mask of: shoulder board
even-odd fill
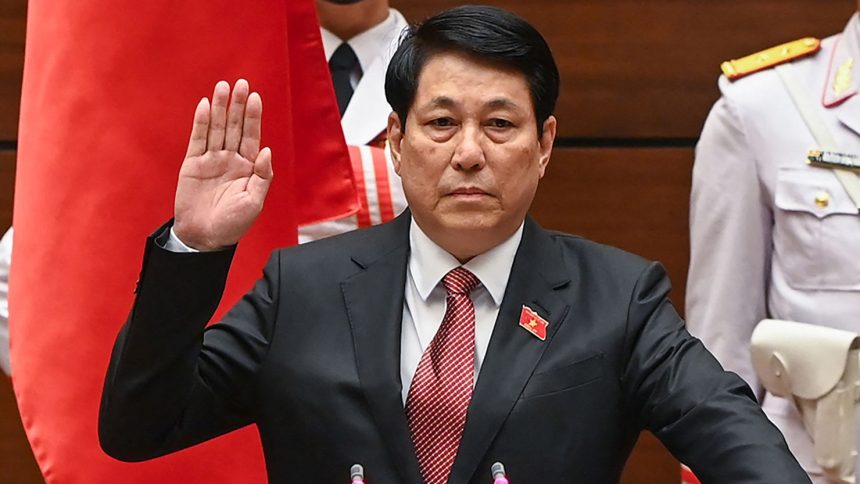
[[[820,39],[812,37],[807,37],[776,46],[739,59],[722,62],[721,68],[726,77],[732,81],[753,73],[813,54],[819,51],[821,47]]]

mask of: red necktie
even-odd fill
[[[458,267],[449,272],[442,280],[447,292],[445,316],[437,333],[422,356],[408,393],[406,410],[417,459],[426,484],[444,484],[447,480],[455,459],[465,424],[467,409],[472,396],[474,372],[475,344],[475,311],[469,293],[481,283],[476,276],[463,267]]]

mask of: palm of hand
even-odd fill
[[[268,148],[259,150],[261,101],[256,92],[249,96],[247,82],[240,80],[236,84],[228,109],[229,85],[223,82],[216,84],[211,110],[205,98],[198,104],[187,154],[180,171],[175,203],[175,233],[186,245],[203,250],[211,250],[235,244],[248,229],[259,214],[272,177],[271,154]]]

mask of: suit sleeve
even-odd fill
[[[704,484],[763,483],[810,483],[809,479],[790,452],[779,430],[773,426],[761,410],[748,386],[735,374],[724,371],[699,340],[690,336],[668,299],[670,286],[664,270],[659,264],[650,264],[639,277],[629,303],[625,347],[628,358],[621,381],[630,413],[640,426],[653,432],[679,460],[690,466]]]
[[[156,457],[193,445],[250,424],[253,420],[257,373],[266,355],[275,317],[278,255],[273,256],[255,287],[234,306],[222,322],[205,328],[220,301],[234,250],[205,253],[176,253],[160,248],[151,237],[147,244],[135,302],[114,346],[102,396],[99,418],[99,436],[102,447],[109,455],[124,461],[138,461]]]
[[[766,295],[770,270],[772,214],[758,171],[757,161],[745,133],[744,118],[730,95],[731,86],[722,78],[723,96],[712,108],[697,146],[693,174],[690,213],[691,258],[686,295],[686,315],[689,331],[701,340],[727,370],[738,373],[754,390],[760,399],[763,392],[751,363],[750,338],[755,325],[767,315]]]

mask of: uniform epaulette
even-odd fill
[[[812,37],[807,37],[766,49],[739,59],[722,62],[721,68],[726,77],[732,81],[753,73],[766,69],[800,58],[811,55],[819,51],[821,47],[820,39]]]

